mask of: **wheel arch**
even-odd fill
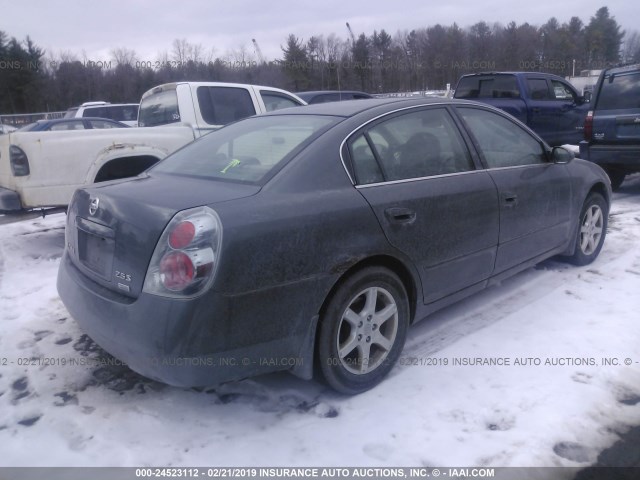
[[[573,228],[571,238],[567,247],[560,255],[563,256],[572,256],[577,246],[577,233],[580,223],[580,213],[584,204],[591,193],[598,193],[604,198],[610,207],[611,197],[610,192],[606,185],[601,180],[595,183],[587,190],[578,207],[577,219]]]
[[[348,278],[357,272],[369,267],[381,267],[386,268],[398,276],[404,287],[408,297],[410,313],[410,324],[414,323],[417,307],[417,303],[419,296],[419,281],[406,264],[397,258],[386,254],[381,254],[365,258],[359,261],[347,269],[334,284],[324,300],[318,313],[321,318],[331,299]]]

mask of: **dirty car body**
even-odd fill
[[[314,361],[330,386],[344,393],[358,393],[378,384],[393,366],[402,349],[408,324],[553,255],[565,255],[579,265],[594,261],[604,240],[611,188],[603,171],[594,164],[571,158],[566,150],[549,148],[531,130],[497,109],[469,101],[423,100],[360,100],[289,109],[237,122],[188,145],[138,177],[78,189],[69,207],[65,251],[58,274],[58,291],[69,312],[97,343],[141,374],[176,386],[203,386],[285,369],[303,378],[312,378]]]

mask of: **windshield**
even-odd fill
[[[157,164],[151,171],[157,172],[250,183],[261,183],[271,172],[291,158],[315,138],[332,125],[338,122],[338,117],[303,115],[278,115],[250,118],[233,124],[211,133],[178,151]]]
[[[180,122],[181,121],[176,91],[175,88],[154,93],[142,99],[139,109],[138,124],[141,127],[147,127],[163,125]]]
[[[609,74],[604,77],[597,105],[597,110],[609,110],[636,109],[640,106],[640,72],[618,73],[613,75]]]

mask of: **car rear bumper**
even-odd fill
[[[640,171],[640,144],[636,145],[621,145],[591,144],[585,140],[580,143],[580,157],[591,162],[604,166],[623,168],[632,171]]]
[[[308,322],[288,322],[286,318],[266,318],[255,314],[255,304],[248,296],[228,297],[218,294],[207,294],[195,299],[177,300],[143,293],[136,299],[127,298],[102,287],[79,272],[65,252],[58,273],[57,286],[60,297],[71,315],[91,338],[105,350],[142,375],[171,385],[185,387],[208,386],[279,370],[299,369],[302,363],[310,359],[299,356],[308,334]]]

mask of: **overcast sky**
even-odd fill
[[[586,24],[599,8],[604,5],[606,0],[540,0],[524,2],[489,0],[458,0],[453,4],[415,0],[369,0],[365,1],[329,0],[310,2],[287,0],[260,1],[256,0],[136,0],[103,0],[99,2],[82,0],[0,0],[0,30],[21,40],[28,35],[50,55],[57,57],[62,52],[71,52],[91,60],[109,60],[112,49],[122,47],[136,51],[139,60],[156,61],[159,52],[170,51],[174,39],[186,39],[189,43],[200,44],[208,51],[214,50],[215,56],[223,58],[230,52],[244,46],[249,54],[254,54],[252,38],[256,39],[265,57],[269,59],[281,58],[281,48],[290,32],[306,41],[310,36],[333,33],[345,39],[348,35],[345,23],[349,22],[356,35],[382,29],[393,35],[399,30],[409,30],[437,24],[450,25],[455,22],[463,28],[480,21],[507,23],[511,21],[541,25],[554,15],[562,24],[577,15]],[[610,0],[606,3],[610,12],[625,30],[640,30],[640,3],[636,0]]]

